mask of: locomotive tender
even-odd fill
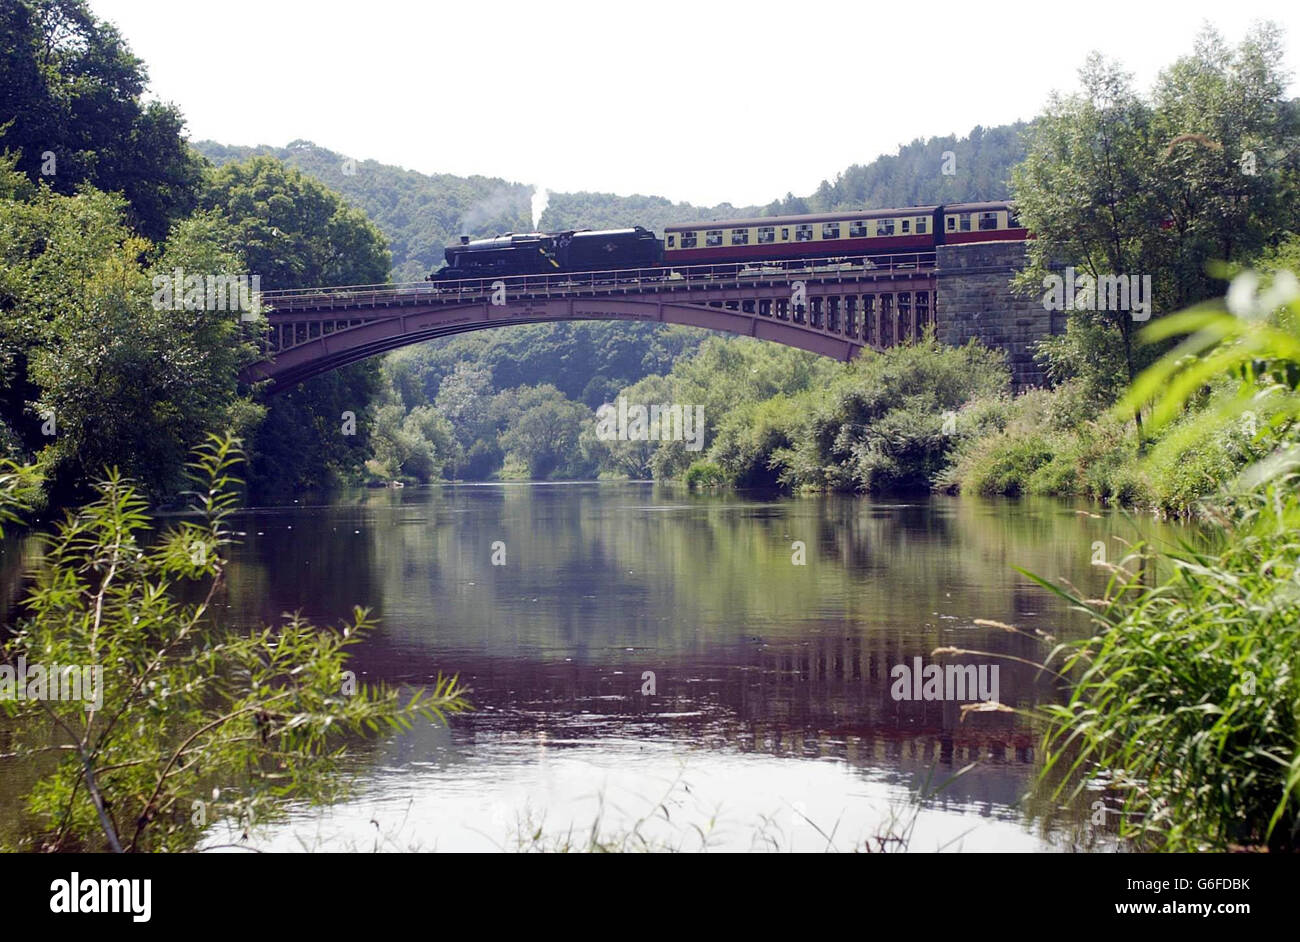
[[[643,227],[606,230],[573,230],[557,233],[510,233],[492,238],[472,240],[467,236],[445,250],[446,266],[427,278],[436,281],[518,275],[658,268],[702,264],[734,264],[926,251],[942,244],[1028,239],[1009,201],[985,202],[700,222],[666,226],[663,241]]]

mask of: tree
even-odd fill
[[[244,163],[230,164],[210,172],[200,201],[203,207],[221,215],[234,230],[249,273],[260,276],[263,290],[316,286],[383,283],[392,260],[381,234],[361,213],[318,182],[270,157],[255,157]],[[250,487],[258,493],[277,493],[307,487],[322,487],[359,479],[366,459],[371,455],[369,410],[381,387],[378,362],[372,359],[308,381],[267,400],[268,417],[253,439]]]
[[[1267,22],[1253,28],[1236,49],[1228,47],[1220,34],[1208,27],[1198,37],[1194,54],[1181,58],[1161,73],[1153,94],[1153,131],[1162,149],[1155,154],[1156,177],[1163,211],[1169,309],[1179,309],[1220,294],[1222,283],[1206,266],[1206,260],[1236,262],[1249,260],[1293,222],[1294,198],[1287,192],[1295,183],[1298,157],[1296,111],[1284,100],[1288,78],[1280,69],[1285,53],[1281,31]]]
[[[34,181],[45,180],[57,193],[72,194],[85,182],[105,192],[119,192],[125,197],[130,226],[154,242],[165,238],[171,226],[195,207],[203,160],[191,151],[183,136],[184,122],[174,106],[141,101],[148,75],[143,64],[130,51],[114,27],[96,18],[84,0],[13,0],[0,11],[0,71],[6,78],[0,85],[0,125],[4,146],[20,154],[18,168]]]
[[[349,738],[387,728],[407,728],[416,717],[438,720],[467,706],[457,681],[442,679],[403,702],[396,690],[360,685],[346,669],[349,653],[374,626],[361,608],[339,630],[317,629],[296,615],[273,627],[242,634],[214,622],[213,601],[222,584],[234,499],[237,442],[216,437],[196,456],[196,517],[169,528],[156,540],[144,539],[152,527],[143,498],[118,472],[110,472],[96,487],[96,498],[54,530],[21,619],[0,645],[0,682],[36,683],[31,666],[42,666],[44,698],[0,698],[10,722],[11,747],[2,758],[30,763],[47,757],[26,799],[34,815],[34,839],[41,850],[175,851],[192,849],[202,840],[206,824],[226,817],[245,826],[283,814],[288,799],[327,801],[341,791],[336,775]],[[21,505],[24,480],[30,471],[0,468],[0,513]]]
[[[508,456],[525,466],[533,479],[542,479],[553,476],[579,476],[580,466],[579,437],[584,424],[592,421],[592,413],[582,405],[569,400],[553,386],[543,385],[537,387],[510,391],[500,394],[497,407],[509,417],[507,427],[500,440]]]
[[[428,483],[439,478],[447,466],[455,466],[459,461],[461,452],[450,422],[431,406],[421,406],[404,415],[401,406],[394,401],[380,407],[376,412],[374,442],[375,458],[370,464],[374,471],[389,479],[406,479],[421,483]]]
[[[1082,92],[1068,97],[1054,94],[1035,128],[1025,161],[1013,170],[1015,197],[1021,219],[1037,237],[1028,243],[1029,264],[1016,283],[1023,289],[1041,292],[1055,262],[1065,259],[1098,282],[1106,275],[1153,272],[1160,255],[1158,236],[1163,215],[1149,159],[1155,149],[1150,108],[1132,90],[1131,75],[1094,52],[1080,71]],[[1072,310],[1069,316],[1098,325],[1117,339],[1125,369],[1125,380],[1131,380],[1140,366],[1134,358],[1135,325],[1131,310]]]
[[[1275,25],[1257,26],[1236,49],[1229,49],[1211,28],[1201,33],[1194,52],[1163,71],[1149,99],[1137,95],[1125,70],[1093,53],[1081,71],[1081,92],[1052,98],[1032,129],[1027,157],[1013,172],[1014,194],[1022,220],[1037,237],[1028,246],[1030,264],[1016,281],[1023,290],[1041,292],[1054,264],[1070,264],[1099,283],[1111,275],[1149,277],[1154,299],[1148,317],[1211,298],[1218,290],[1211,262],[1239,263],[1247,261],[1290,226],[1297,204],[1296,110],[1282,97],[1287,83],[1280,69],[1282,41]],[[1160,350],[1133,344],[1138,324],[1130,307],[1114,305],[1102,310],[1070,309],[1068,339],[1049,342],[1042,350],[1054,378],[1081,377],[1094,387],[1106,386],[1111,401]]]
[[[250,335],[230,311],[155,303],[154,273],[180,268],[211,273],[238,273],[243,262],[228,248],[234,237],[220,220],[201,214],[176,225],[170,242],[160,251],[128,229],[123,199],[86,187],[75,197],[13,184],[13,171],[0,164],[0,175],[17,198],[0,201],[0,227],[7,233],[0,285],[0,349],[5,349],[10,393],[0,404],[5,422],[21,441],[23,452],[38,454],[56,499],[69,498],[103,466],[116,466],[156,497],[173,492],[181,485],[186,454],[215,429],[249,427],[261,412],[237,387],[238,369],[258,356]]]

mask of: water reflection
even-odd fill
[[[763,499],[741,495],[698,495],[635,484],[467,486],[365,493],[332,505],[273,508],[242,514],[244,541],[233,557],[227,606],[235,622],[251,625],[295,609],[320,622],[336,621],[358,603],[371,605],[382,627],[357,655],[357,669],[366,679],[419,684],[442,673],[458,673],[471,687],[475,713],[454,719],[452,729],[423,728],[380,747],[361,766],[359,798],[323,817],[307,814],[270,836],[271,846],[366,846],[380,834],[394,847],[484,848],[502,843],[523,814],[552,828],[584,827],[602,812],[611,827],[630,826],[666,793],[680,805],[654,825],[669,843],[695,839],[690,826],[727,821],[710,846],[821,847],[832,829],[842,849],[879,832],[900,803],[973,761],[977,765],[927,802],[912,839],[915,848],[1025,849],[1045,846],[1024,824],[1016,804],[1033,774],[1037,733],[1014,713],[962,714],[958,702],[896,702],[890,695],[890,670],[945,645],[1036,661],[1044,651],[1026,637],[973,624],[980,617],[1066,637],[1083,629],[1082,621],[1011,568],[1016,564],[1099,591],[1105,575],[1090,564],[1095,540],[1135,539],[1131,520],[1085,514],[1055,502],[985,502],[968,498],[883,502],[837,497]],[[1050,679],[1016,660],[963,656],[962,663],[999,665],[1001,701],[1022,707],[1054,695]],[[1168,528],[1143,522],[1144,535],[1165,539]],[[796,541],[805,545],[806,565],[795,565]]]

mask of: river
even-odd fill
[[[300,807],[252,841],[265,850],[587,848],[594,830],[604,845],[692,850],[1067,850],[1076,820],[1043,821],[1040,804],[1022,802],[1039,767],[1039,730],[1019,713],[961,711],[978,697],[973,685],[963,700],[900,700],[895,668],[939,663],[983,666],[1002,704],[1024,709],[1056,695],[1049,677],[1014,659],[1041,660],[1043,644],[974,620],[987,619],[1068,639],[1086,630],[1081,617],[1012,568],[1017,565],[1097,594],[1107,578],[1093,563],[1099,542],[1117,559],[1127,539],[1172,539],[1175,527],[1051,501],[956,498],[884,499],[703,494],[639,483],[452,485],[362,492],[323,502],[243,510],[223,604],[232,624],[251,627],[297,609],[319,624],[338,624],[357,604],[371,607],[381,626],[357,651],[354,667],[362,681],[415,685],[453,673],[471,688],[472,711],[377,743],[358,753],[353,797],[325,811]],[[941,646],[998,655],[931,656]],[[232,839],[218,824],[210,843]]]

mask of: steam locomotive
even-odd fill
[[[510,233],[492,238],[473,240],[463,235],[459,244],[445,248],[446,266],[428,277],[431,281],[533,274],[598,271],[629,268],[658,267],[663,266],[663,244],[652,231],[636,226],[628,229],[566,231],[557,233]]]
[[[434,281],[516,275],[656,268],[698,264],[749,263],[926,251],[940,244],[1028,239],[1010,201],[985,202],[701,222],[666,226],[662,240],[645,227],[603,230],[573,230],[556,233],[511,233],[493,238],[472,240],[467,236],[445,250],[446,266],[427,278]]]

